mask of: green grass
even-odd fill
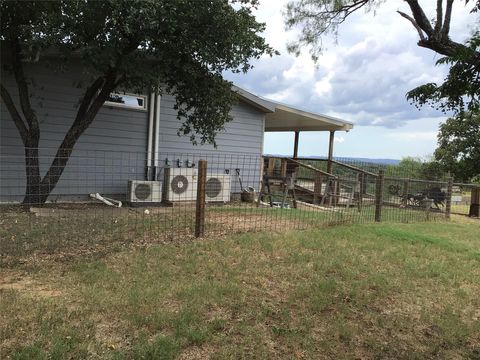
[[[479,222],[472,221],[464,223],[362,224],[294,232],[246,234],[177,244],[157,245],[117,252],[99,259],[80,259],[66,263],[38,262],[35,268],[21,266],[3,271],[0,292],[0,358],[20,359],[104,358],[109,359],[203,359],[282,358],[286,359],[377,358],[424,359],[480,357],[480,252]]]
[[[106,207],[80,208],[45,208],[49,215],[39,216],[15,208],[0,213],[0,247],[3,256],[0,260],[0,265],[15,262],[28,262],[31,256],[48,254],[70,258],[74,258],[81,254],[104,254],[128,245],[143,243],[148,239],[150,243],[156,240],[162,241],[187,234],[193,234],[195,215],[193,209],[175,209],[169,208],[157,213],[157,209],[149,209],[150,213],[146,214],[143,208],[134,208],[114,209]]]
[[[46,207],[44,215],[40,216],[14,208],[9,211],[0,211],[0,248],[2,252],[0,259],[0,267],[14,263],[29,263],[32,257],[49,254],[53,257],[68,259],[88,255],[100,256],[118,250],[147,243],[173,241],[193,238],[195,224],[195,211],[194,207],[151,208],[147,215],[142,208],[132,208],[115,209],[104,207],[92,207],[75,205],[61,205],[57,207]],[[234,203],[228,206],[207,206],[205,233],[210,236],[247,232],[269,231],[280,232],[291,230],[318,228],[341,224],[366,223],[374,221],[375,209],[373,205],[363,206],[360,212],[356,207],[339,207],[329,210],[316,209],[304,206],[297,209],[284,209],[265,207],[257,208],[254,204]],[[384,206],[382,221],[403,223],[433,220],[443,215],[434,212],[428,213],[412,209]]]
[[[331,224],[346,222],[353,223],[358,222],[362,223],[374,221],[375,215],[375,206],[371,204],[365,205],[359,210],[355,205],[348,208],[340,206],[333,208],[322,207],[324,210],[307,207],[296,209],[286,209],[263,207],[259,208],[242,206],[224,207],[212,207],[207,211],[219,213],[233,213],[242,214],[245,216],[264,216],[267,221],[276,218],[290,220],[297,220],[306,224],[304,225],[326,224],[333,223]],[[433,210],[427,213],[422,209],[393,207],[385,205],[382,210],[382,220],[386,222],[415,222],[432,220],[444,218],[444,214]]]
[[[468,204],[452,204],[451,209],[452,213],[468,215],[470,210],[470,205]]]

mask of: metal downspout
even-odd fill
[[[155,108],[154,135],[154,139],[153,162],[153,169],[154,173],[153,180],[158,180],[159,159],[160,155],[159,153],[160,131],[160,113],[161,95],[156,94],[155,99],[156,97]]]
[[[152,179],[152,162],[153,156],[152,152],[153,140],[154,120],[155,98],[154,94],[150,92],[149,99],[149,120],[148,124],[147,145],[147,153],[146,176],[146,180]]]

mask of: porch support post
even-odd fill
[[[299,136],[299,131],[295,131],[294,146],[293,157],[295,160],[298,156],[298,152]]]
[[[334,136],[335,131],[330,131],[329,144],[328,160],[327,167],[327,172],[330,173],[332,172],[332,166],[333,154]]]

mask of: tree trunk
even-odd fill
[[[24,141],[25,164],[26,176],[26,184],[25,195],[22,203],[25,205],[35,205],[40,204],[41,186],[41,181],[39,161],[39,142],[40,136],[38,127],[29,130]]]
[[[43,179],[40,181],[38,199],[38,204],[44,204],[51,192],[57,185],[73,151],[73,149],[80,137],[93,121],[96,115],[113,89],[117,86],[115,73],[113,71],[106,76],[105,82],[102,78],[98,78],[87,90],[79,109],[76,118],[64,138],[56,153],[55,157]],[[97,91],[101,88],[100,92],[96,95]]]
[[[25,122],[21,117],[15,106],[7,89],[0,83],[0,95],[6,106],[18,130],[24,145],[25,163],[26,183],[25,194],[22,203],[26,206],[34,205],[41,206],[46,202],[51,192],[56,186],[68,162],[77,141],[83,133],[90,125],[111,91],[120,83],[115,81],[116,77],[114,71],[105,78],[100,77],[87,89],[74,121],[67,133],[62,143],[57,150],[55,157],[42,180],[40,173],[39,150],[40,129],[35,115],[28,102],[22,109],[25,117]],[[28,91],[25,85],[18,90],[22,97],[28,99]]]
[[[113,90],[124,80],[123,76],[117,77],[117,72],[115,68],[109,68],[106,74],[97,78],[87,89],[80,104],[77,114],[62,143],[56,153],[55,157],[43,179],[40,175],[39,150],[40,129],[37,117],[31,105],[29,91],[23,68],[19,40],[9,42],[12,55],[11,65],[17,85],[21,109],[24,119],[20,114],[11,97],[9,92],[1,82],[0,85],[0,95],[6,106],[14,123],[18,130],[24,145],[26,177],[26,186],[23,205],[44,205],[51,192],[56,186],[68,162],[74,147],[80,136],[90,125],[103,104]],[[133,43],[124,49],[124,55],[135,50],[139,44]]]
[[[62,144],[57,151],[55,158],[50,166],[49,170],[42,180],[40,184],[41,194],[40,192],[39,200],[40,204],[44,204],[52,191],[56,186],[70,158],[71,153],[73,152],[73,148],[78,138],[75,139],[75,140],[66,144],[62,142]]]
[[[39,165],[39,151],[38,147],[25,147],[25,157],[26,179],[26,184],[25,195],[22,203],[25,205],[39,205],[44,203],[41,198],[42,193],[40,172]]]

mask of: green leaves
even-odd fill
[[[307,47],[313,60],[317,60],[323,49],[322,36],[331,34],[337,36],[339,26],[353,13],[363,8],[369,11],[373,9],[385,0],[293,0],[288,3],[284,14],[286,27],[291,30],[301,25],[301,31],[296,41],[288,44],[287,49],[290,52],[298,56],[303,47]]]
[[[480,33],[476,32],[466,44],[468,46],[458,49],[455,56],[444,57],[437,61],[437,65],[450,65],[449,73],[442,84],[430,83],[422,85],[414,89],[407,93],[406,97],[414,103],[418,107],[429,105],[445,112],[452,111],[459,113],[466,111],[478,111],[480,104]]]
[[[458,180],[467,181],[473,178],[480,177],[480,116],[478,112],[476,113],[459,113],[456,117],[450,118],[444,123],[440,125],[440,131],[438,137],[438,147],[435,152],[435,158],[441,163],[443,167],[452,172]]]
[[[256,22],[251,10],[258,4],[258,0],[242,0],[238,1],[218,0],[201,1],[193,0],[109,0],[103,1],[81,0],[11,2],[2,0],[0,6],[2,19],[0,39],[4,41],[19,40],[25,57],[41,59],[46,52],[56,51],[67,61],[79,57],[86,70],[95,78],[112,73],[118,74],[117,87],[145,92],[170,90],[177,98],[180,133],[192,135],[192,141],[213,142],[217,131],[230,119],[228,112],[236,97],[230,91],[231,84],[221,78],[224,71],[245,72],[251,68],[251,61],[265,54],[274,55],[274,51],[259,34],[265,29],[265,24]]]

